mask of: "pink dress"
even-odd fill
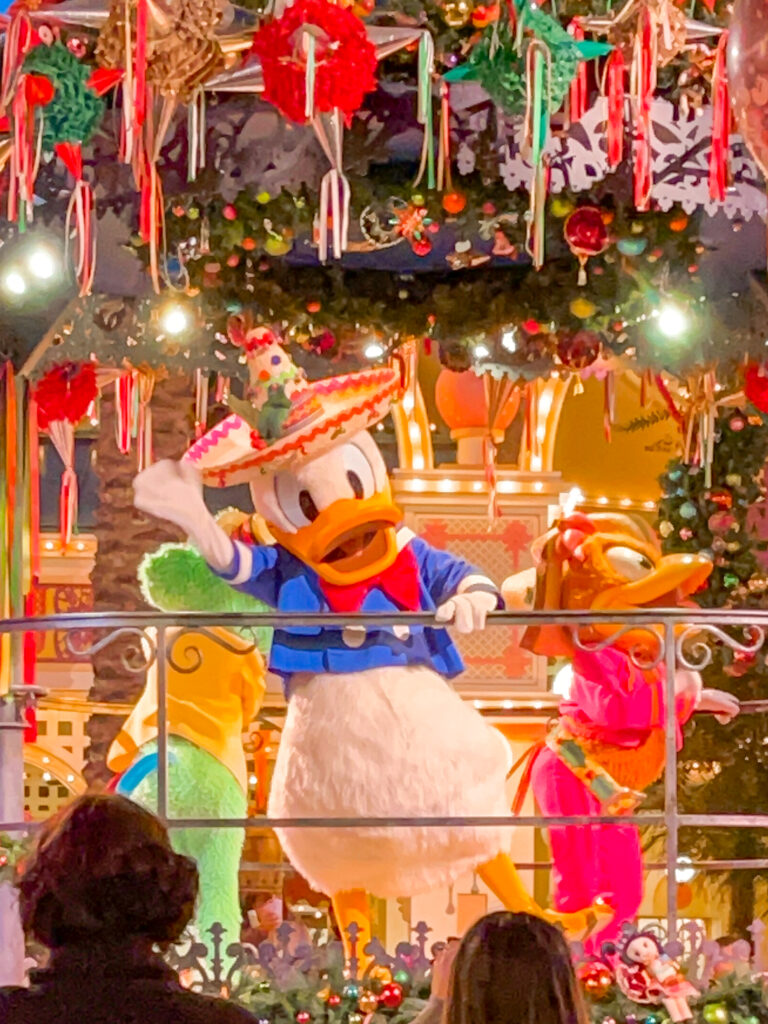
[[[622,923],[635,918],[643,896],[643,864],[638,829],[632,825],[598,825],[586,826],[561,826],[548,829],[553,863],[554,904],[559,911],[576,911],[590,905],[602,895],[616,911],[613,920],[601,931],[589,937],[586,944],[589,952],[598,951],[602,942],[615,939]],[[664,666],[645,673],[633,665],[628,655],[612,647],[597,653],[577,651],[573,659],[573,681],[569,698],[562,702],[559,711],[572,734],[625,750],[640,749],[654,730],[663,729],[665,711]],[[601,815],[602,811],[598,800],[551,749],[545,747],[537,756],[531,772],[531,786],[541,812],[546,815]],[[694,711],[691,698],[676,699],[677,747],[682,743],[681,727]]]

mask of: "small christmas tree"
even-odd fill
[[[715,566],[706,588],[694,596],[700,606],[712,608],[768,608],[768,582],[761,578],[757,553],[762,546],[750,526],[750,510],[766,497],[763,473],[768,453],[768,421],[751,408],[719,410],[709,486],[704,468],[675,459],[660,480],[664,494],[659,505],[658,528],[665,552],[706,552]],[[680,768],[680,810],[684,813],[768,813],[768,737],[764,718],[744,715],[725,728],[705,714],[689,723]],[[713,661],[703,672],[705,685],[730,690],[742,701],[768,698],[768,671],[764,651],[750,656],[711,638]],[[768,837],[754,829],[682,829],[680,837],[681,852],[696,860],[765,858],[768,854]],[[743,870],[720,875],[731,891],[731,928],[744,934],[754,915],[753,884],[758,872]],[[739,627],[725,630],[740,644],[749,639]]]

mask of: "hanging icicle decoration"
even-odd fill
[[[188,105],[187,124],[188,156],[187,180],[191,182],[195,180],[200,172],[206,167],[206,110],[205,93],[202,87],[198,87]]]
[[[624,114],[625,92],[624,83],[626,68],[621,48],[617,46],[610,55],[606,63],[603,78],[603,89],[607,102],[607,120],[606,131],[608,166],[615,169],[621,162],[624,154]]]
[[[319,210],[318,247],[320,262],[326,262],[328,258],[330,225],[333,257],[339,260],[348,247],[349,215],[351,192],[349,183],[343,172],[343,113],[336,108],[328,117],[329,133],[326,129],[322,114],[314,118],[313,124],[317,137],[331,166],[321,181]]]
[[[645,4],[641,9],[635,41],[631,73],[631,91],[635,114],[634,172],[634,204],[638,211],[647,211],[650,207],[652,184],[652,124],[651,111],[656,85],[657,55],[657,29],[655,13]]]

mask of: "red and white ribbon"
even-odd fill
[[[312,122],[317,137],[332,168],[323,177],[320,188],[318,243],[319,258],[321,262],[327,262],[329,247],[329,224],[331,233],[333,257],[339,260],[348,247],[349,219],[351,192],[348,180],[343,173],[343,114],[336,108],[328,118],[329,132],[321,115],[317,117]]]
[[[604,73],[604,91],[607,103],[607,117],[606,132],[608,167],[615,168],[621,163],[624,153],[624,113],[625,91],[624,83],[626,67],[623,55],[620,47],[616,47],[607,60]]]
[[[588,94],[587,61],[581,60],[578,64],[577,70],[569,88],[569,119],[573,122],[579,121],[587,110]],[[568,25],[568,32],[576,42],[583,41],[585,36],[581,18],[575,16]]]
[[[77,478],[74,467],[75,443],[75,435],[74,424],[67,420],[55,420],[48,425],[48,432],[52,442],[64,466],[61,479],[59,501],[59,524],[62,546],[67,547],[72,537],[77,516],[78,492]]]
[[[640,211],[647,211],[650,206],[652,185],[652,129],[651,108],[656,86],[657,52],[657,28],[655,15],[649,6],[644,5],[641,10],[635,43],[631,74],[631,92],[634,105],[635,123],[634,166],[634,205]]]
[[[724,201],[729,181],[729,156],[731,116],[726,60],[728,32],[724,31],[721,36],[718,44],[712,76],[712,101],[713,107],[712,140],[709,158],[709,193],[711,198],[720,202]]]
[[[123,454],[128,454],[131,449],[131,442],[135,423],[134,408],[136,389],[135,375],[133,371],[129,371],[120,375],[115,383],[116,437],[118,449]]]

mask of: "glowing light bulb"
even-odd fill
[[[52,776],[51,776],[50,772],[45,772],[43,773],[43,777],[44,781],[51,781]]]
[[[658,330],[669,339],[676,339],[683,335],[689,327],[689,321],[684,311],[678,306],[671,304],[665,304],[658,309],[656,318],[657,322]]]
[[[543,489],[544,485],[542,481],[536,481],[534,484],[534,491],[539,492],[543,491]]]
[[[552,682],[552,693],[563,698],[567,699],[570,695],[573,679],[573,670],[571,664],[567,664],[558,670]]]
[[[75,781],[75,776],[71,773],[67,775],[66,780],[69,784]]]
[[[541,417],[546,418],[552,408],[553,396],[550,391],[545,391],[541,396],[538,403],[538,413]]]
[[[417,454],[413,456],[412,463],[412,468],[418,470],[423,470],[425,467],[425,463],[423,455]]]
[[[517,329],[513,327],[511,328],[506,328],[501,335],[501,346],[507,351],[511,353],[515,352],[517,349]]]
[[[55,274],[57,270],[57,262],[50,250],[43,247],[37,247],[28,254],[26,261],[29,270],[32,275],[41,280],[50,280]]]
[[[160,324],[164,333],[175,336],[183,333],[190,325],[190,316],[186,309],[178,305],[174,305],[167,308],[160,320]]]
[[[19,296],[24,294],[27,289],[26,282],[22,274],[15,270],[11,270],[5,276],[3,280],[3,285],[6,291],[13,295]]]
[[[485,359],[491,354],[488,346],[483,343],[479,343],[473,347],[473,354],[474,358],[480,360]]]
[[[384,354],[385,350],[383,346],[378,342],[374,341],[365,346],[364,353],[366,359],[373,360],[379,359]]]
[[[685,855],[678,857],[675,873],[676,883],[683,884],[692,881],[696,874],[696,870],[692,866],[692,860]]]
[[[408,428],[409,438],[413,441],[418,441],[421,436],[420,430],[418,424],[414,423],[410,423]]]

